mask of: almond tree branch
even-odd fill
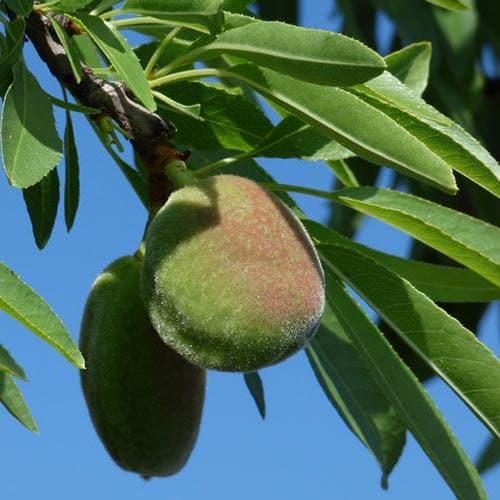
[[[45,16],[33,11],[26,20],[26,34],[41,58],[47,65],[50,71],[64,87],[68,89],[77,101],[86,106],[98,109],[111,118],[132,137],[132,144],[149,173],[148,183],[149,187],[150,209],[153,213],[165,202],[172,190],[172,186],[164,175],[164,167],[171,159],[185,159],[187,154],[177,151],[170,141],[176,133],[175,126],[155,113],[151,112],[134,100],[132,95],[124,83],[107,81],[95,76],[89,68],[83,66],[83,76],[80,83],[76,82],[70,64],[63,47],[53,31],[50,20]]]

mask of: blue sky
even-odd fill
[[[449,499],[453,496],[428,459],[410,436],[403,455],[391,478],[388,493],[379,488],[380,475],[376,462],[346,427],[321,391],[303,352],[285,362],[262,371],[267,401],[267,418],[262,422],[240,375],[211,372],[208,379],[207,397],[199,440],[188,464],[178,476],[147,482],[118,468],[109,458],[94,431],[81,393],[77,371],[58,354],[5,315],[0,315],[0,340],[26,370],[30,382],[20,384],[39,426],[40,435],[36,436],[25,430],[0,407],[0,439],[2,443],[0,497],[11,500],[30,500],[36,497],[54,500],[101,498],[183,500],[214,499],[218,500],[385,499]],[[75,116],[81,168],[81,203],[74,229],[67,235],[61,210],[51,240],[42,253],[36,248],[21,193],[9,187],[4,175],[0,175],[0,259],[13,269],[51,304],[77,340],[82,310],[90,286],[96,275],[115,258],[134,251],[142,235],[146,213],[121,175],[93,135],[85,121]],[[487,436],[486,431],[443,383],[435,380],[427,387],[471,457],[476,457]],[[263,163],[279,181],[329,189],[332,181],[330,171],[319,163],[277,160]],[[399,255],[405,255],[409,242],[402,234],[370,219],[362,228],[359,239],[372,246]],[[329,0],[307,2],[302,13],[302,21],[306,26],[331,28]],[[481,326],[482,339],[499,355],[498,308],[491,308]],[[59,95],[58,87],[27,46],[27,62],[45,88],[55,95]],[[298,203],[316,220],[324,220],[327,206],[324,201],[297,195]],[[485,485],[492,499],[498,493],[499,468],[484,476]],[[58,112],[59,123],[63,125],[63,114]]]

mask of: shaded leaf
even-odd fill
[[[4,96],[12,81],[12,68],[18,61],[21,55],[24,42],[25,22],[22,18],[18,18],[6,24],[5,52],[0,55],[0,96]]]
[[[331,86],[349,86],[366,81],[381,73],[386,66],[383,58],[374,51],[356,40],[334,32],[299,27],[278,22],[256,21],[237,28],[228,30],[219,35],[214,42],[205,47],[204,55],[231,55],[301,80],[312,83]]]
[[[23,189],[23,195],[31,222],[35,241],[39,249],[43,249],[48,242],[53,229],[56,218],[59,201],[59,179],[57,169],[53,168],[47,175],[34,185],[28,188]]]
[[[487,499],[479,475],[428,394],[408,368],[400,359],[382,334],[336,280],[331,280],[327,292],[327,300],[338,320],[352,341],[365,365],[410,431],[458,498],[477,499]]]
[[[7,313],[46,342],[54,347],[65,357],[78,368],[85,368],[84,360],[78,348],[69,335],[68,331],[46,302],[29,287],[12,271],[0,262],[0,309]]]
[[[17,363],[7,350],[0,344],[0,371],[21,379],[26,381],[26,376],[24,371],[22,367],[17,364]]]
[[[176,116],[175,123],[178,131],[175,139],[188,146],[205,150],[225,148],[241,151],[247,151],[256,147],[272,129],[272,125],[263,112],[255,103],[244,97],[240,89],[230,89],[217,85],[192,82],[185,82],[181,84],[170,85],[162,89],[165,95],[187,106],[200,105],[200,120],[181,115]],[[171,118],[171,114],[166,114],[161,109],[159,113],[167,118]]]
[[[491,436],[486,444],[482,450],[480,455],[477,461],[477,468],[480,473],[483,473],[496,466],[500,463],[500,440],[494,436]]]
[[[38,431],[37,426],[26,404],[23,396],[16,384],[8,374],[0,372],[0,400],[5,407],[20,423],[33,432],[37,433]]]
[[[5,97],[2,112],[2,152],[4,168],[11,184],[16,187],[25,188],[37,183],[51,171],[57,164],[62,155],[62,144],[57,132],[50,99],[21,61],[14,66],[14,80]]]
[[[260,415],[264,420],[266,412],[264,394],[264,390],[261,378],[258,372],[249,372],[244,374],[244,379],[247,387],[254,400]]]
[[[350,429],[371,452],[382,467],[382,484],[387,488],[387,478],[399,458],[405,443],[405,427],[395,413],[392,407],[365,365],[357,350],[333,313],[330,306],[326,304],[319,330],[315,335],[306,350],[309,360],[326,395]],[[327,276],[327,290],[331,278]]]
[[[7,6],[15,12],[18,16],[27,17],[31,11],[33,6],[33,0],[4,0]]]
[[[81,25],[107,57],[121,79],[144,105],[150,111],[156,111],[156,104],[150,90],[148,82],[136,56],[126,40],[114,27],[97,17],[81,13],[71,17],[74,21]]]
[[[79,165],[78,154],[75,141],[72,121],[70,113],[66,110],[66,124],[64,136],[65,175],[64,208],[66,228],[69,233],[73,225],[79,203],[80,186],[79,177]]]
[[[330,160],[335,161],[353,156],[352,152],[319,132],[314,128],[292,115],[288,115],[275,127],[272,130],[256,147],[255,156],[259,156],[273,158],[301,158],[307,160]]]

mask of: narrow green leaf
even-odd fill
[[[230,73],[249,85],[264,96],[308,123],[316,127],[323,133],[359,155],[374,163],[390,165],[400,172],[432,185],[447,192],[455,193],[456,186],[451,169],[447,163],[432,151],[420,140],[403,128],[387,114],[368,104],[345,89],[315,85],[302,82],[266,69],[245,65],[231,68]]]
[[[55,167],[43,178],[38,183],[28,188],[23,189],[23,195],[31,222],[35,241],[39,249],[43,249],[49,241],[54,225],[56,219],[59,200],[59,176]]]
[[[31,11],[33,6],[33,0],[5,0],[5,2],[9,8],[15,12],[18,16],[27,17]]]
[[[363,85],[355,87],[351,91],[366,102],[393,118],[397,123],[436,154],[451,167],[496,196],[500,198],[500,167],[496,160],[471,136],[457,124],[453,122],[413,93],[396,78],[386,71],[384,74]]]
[[[29,287],[12,271],[2,263],[0,263],[0,309],[7,313],[46,342],[54,347],[65,357],[78,368],[84,368],[85,364],[82,356],[78,348],[69,335],[68,331],[46,302]]]
[[[390,224],[473,270],[496,285],[500,287],[500,229],[475,218],[412,195],[390,190],[367,187],[349,188],[336,192],[335,199],[365,214],[370,215]]]
[[[79,164],[77,148],[76,146],[72,121],[69,111],[66,111],[66,124],[64,136],[65,172],[64,210],[66,227],[69,233],[73,225],[78,207],[79,203],[79,194],[80,190],[79,175]]]
[[[339,239],[339,243],[323,245],[317,247],[325,266],[354,288],[368,303],[423,360],[446,382],[492,432],[500,437],[500,363],[493,353],[468,330],[405,280],[369,256]]]
[[[8,374],[0,372],[0,401],[5,407],[20,423],[33,432],[37,433],[38,431],[36,423],[32,416],[21,392],[16,384]]]
[[[55,17],[49,17],[56,34],[59,40],[62,44],[67,57],[73,72],[76,82],[80,83],[83,75],[78,48],[73,40],[66,32],[59,23]],[[70,8],[64,12],[71,12]]]
[[[494,467],[500,463],[500,440],[494,436],[491,436],[485,447],[482,450],[477,462],[477,469],[481,474]]]
[[[385,59],[388,71],[391,73],[419,96],[421,96],[427,86],[429,74],[432,46],[429,42],[422,42],[409,45],[400,50],[387,55]]]
[[[277,191],[289,191],[303,193],[336,201],[388,223],[466,266],[496,285],[500,287],[500,229],[483,221],[412,195],[391,190],[368,187],[346,188],[333,193],[296,186],[265,183],[265,187]]]
[[[109,60],[121,79],[144,105],[148,109],[151,111],[156,111],[156,104],[153,97],[147,80],[136,56],[126,40],[115,28],[99,18],[82,13],[72,16],[73,19],[82,26]]]
[[[203,56],[231,55],[301,80],[312,83],[331,86],[349,86],[364,82],[380,74],[386,66],[382,57],[360,42],[338,33],[314,29],[309,29],[278,22],[256,21],[237,28],[228,30],[220,34],[213,43],[205,47]]]
[[[18,364],[6,349],[0,344],[0,371],[4,372],[8,374],[26,381],[26,376],[24,371],[22,367]]]
[[[411,283],[418,289],[434,301],[449,303],[472,303],[489,302],[495,300],[500,300],[500,288],[469,269],[431,264],[418,261],[405,259],[384,253],[346,239],[335,231],[315,222],[303,219],[303,223],[318,243],[339,242],[339,237],[345,243],[365,254],[372,257],[386,267]]]
[[[471,8],[471,4],[470,0],[425,0],[430,3],[452,11],[458,11],[467,10]]]
[[[326,395],[350,429],[375,457],[382,469],[382,485],[387,488],[387,479],[402,452],[405,442],[405,427],[395,413],[392,407],[365,365],[357,350],[327,303],[321,322],[321,326],[306,350],[311,365]],[[331,278],[327,277],[327,289]]]
[[[377,382],[381,391],[385,394],[422,448],[434,464],[457,497],[465,499],[487,499],[479,475],[428,394],[407,366],[403,363],[382,334],[336,280],[332,280],[327,291],[327,300],[338,320],[350,338],[371,374]]]
[[[220,85],[209,84],[194,82],[186,82],[165,87],[164,91],[166,96],[179,102],[186,106],[200,105],[200,121],[184,115],[179,115],[174,118],[177,129],[176,139],[187,146],[207,150],[225,148],[240,151],[248,151],[257,146],[272,129],[272,125],[263,112],[261,108],[244,96],[241,90],[225,88]],[[160,109],[160,114],[171,119],[171,113],[166,114]]]
[[[51,171],[59,161],[62,155],[62,144],[57,132],[52,110],[52,105],[48,96],[41,88],[36,80],[26,68],[23,63],[19,62],[14,67],[14,80],[5,97],[2,112],[2,152],[4,168],[11,184],[16,187],[25,188],[37,183]]]
[[[359,183],[354,173],[347,163],[343,160],[331,160],[326,162],[340,183],[347,187],[358,187]]]
[[[88,67],[93,68],[99,68],[103,66],[103,60],[100,52],[90,37],[85,34],[75,35],[72,38],[80,53],[82,57],[83,61]]]
[[[264,390],[261,378],[258,372],[251,372],[247,373],[244,373],[244,380],[249,391],[253,399],[262,418],[265,419],[266,410],[265,405]]]
[[[54,7],[63,12],[68,13],[83,9],[85,7],[95,1],[93,0],[60,0],[52,7]]]
[[[300,120],[292,115],[288,115],[270,132],[256,148],[255,156],[274,158],[299,158],[312,161],[319,160],[325,161],[330,160],[334,161],[344,159],[353,156],[353,153],[335,141],[317,131],[316,129]]]
[[[201,29],[211,33],[217,33],[222,29],[223,23],[222,0],[171,0],[167,3],[163,0],[127,0],[123,8],[127,11],[143,15],[171,21],[179,25]]]
[[[95,108],[84,106],[59,99],[53,96],[50,96],[50,99],[53,104],[59,107],[67,110],[91,115],[92,114],[98,114],[102,112]]]
[[[12,81],[12,68],[18,61],[21,55],[24,42],[25,22],[23,18],[18,18],[7,24],[5,30],[6,37],[5,40],[6,48],[4,53],[0,55],[0,96],[4,96]]]

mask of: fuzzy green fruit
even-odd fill
[[[150,323],[139,293],[140,263],[135,257],[122,257],[111,264],[94,282],[84,312],[81,331],[80,346],[86,361],[87,369],[81,372],[81,383],[92,421],[104,445],[114,460],[124,469],[136,472],[146,478],[172,475],[181,469],[186,462],[196,441],[201,417],[205,388],[205,371],[196,366],[191,365],[161,341]]]
[[[218,175],[175,191],[154,218],[147,232],[146,249],[142,274],[142,295],[153,324],[164,341],[191,362],[203,367],[227,371],[252,371],[282,360],[302,348],[315,332],[324,307],[324,275],[316,252],[302,224],[280,200],[251,180],[231,175]]]

